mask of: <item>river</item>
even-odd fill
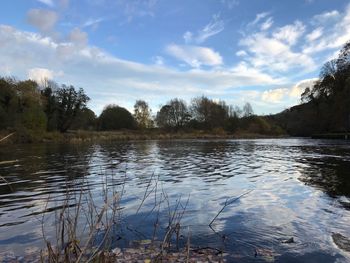
[[[152,233],[156,217],[166,221],[167,206],[162,206],[155,215],[154,196],[161,193],[167,196],[170,206],[180,200],[184,214],[181,220],[181,230],[186,241],[190,232],[192,246],[212,247],[225,250],[234,261],[245,262],[349,262],[350,255],[335,244],[332,235],[337,233],[350,238],[350,141],[298,139],[286,139],[226,140],[199,140],[143,141],[94,144],[64,144],[4,145],[0,146],[0,161],[16,161],[0,164],[0,174],[9,184],[0,181],[0,254],[9,253],[20,255],[43,245],[43,220],[45,233],[49,238],[55,234],[54,218],[61,207],[59,202],[67,191],[67,185],[79,189],[83,181],[89,185],[94,199],[100,199],[107,179],[108,185],[123,193],[121,201],[122,217],[127,227],[118,233],[119,237],[116,246],[125,246],[133,239],[143,239]],[[139,210],[141,202],[146,195],[146,199]],[[217,216],[211,227],[207,226]],[[145,195],[147,189],[153,193]]]

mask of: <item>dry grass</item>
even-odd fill
[[[152,175],[146,186],[135,214],[138,215],[147,202],[148,207],[144,209],[148,214],[152,213],[156,216],[153,225],[153,234],[138,242],[133,241],[134,246],[121,249],[113,241],[116,228],[126,228],[132,231],[137,232],[127,221],[123,216],[121,202],[123,197],[125,182],[118,191],[113,184],[113,178],[103,177],[101,185],[101,202],[96,199],[96,195],[90,187],[88,182],[83,179],[79,182],[80,190],[76,190],[77,181],[72,188],[67,187],[64,199],[60,204],[62,209],[55,211],[55,230],[54,237],[47,237],[45,223],[47,214],[42,215],[42,231],[46,246],[41,252],[40,261],[53,263],[64,262],[196,262],[200,261],[209,262],[223,262],[222,252],[214,249],[207,248],[203,249],[190,247],[190,232],[189,228],[184,232],[181,221],[186,211],[190,199],[189,195],[184,201],[180,196],[175,202],[171,201],[159,182],[159,178]],[[47,206],[54,201],[50,196],[47,200],[45,210],[49,211]],[[187,243],[180,245],[180,239],[187,235]],[[160,216],[161,211],[167,211],[166,221]],[[140,221],[144,220],[144,216],[140,216]],[[164,229],[164,221],[168,222]]]
[[[131,130],[109,131],[86,131],[84,130],[70,131],[66,133],[52,132],[43,132],[39,134],[34,133],[17,133],[9,138],[8,138],[2,142],[3,144],[8,143],[40,143],[44,142],[65,143],[105,142],[122,141],[154,140],[165,140],[188,139],[248,139],[267,138],[286,137],[286,135],[266,135],[240,130],[232,134],[218,128],[211,131],[197,130],[186,130],[175,132],[168,132],[160,129],[142,130]]]

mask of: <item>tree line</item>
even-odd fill
[[[204,96],[193,98],[189,104],[178,98],[171,99],[154,114],[152,112],[147,102],[143,100],[137,100],[134,105],[134,113],[130,112],[126,109],[115,104],[107,105],[99,116],[86,106],[90,99],[82,88],[78,89],[71,85],[60,85],[49,80],[40,85],[31,79],[22,81],[3,77],[0,81],[0,130],[14,130],[24,133],[39,133],[56,131],[64,133],[70,130],[102,130],[100,131],[125,129],[140,130],[160,129],[171,132],[198,130],[215,131],[222,131],[232,133],[239,131],[264,134],[280,134],[284,131],[273,122],[264,117],[255,115],[249,102],[241,108],[229,105],[224,101],[216,101]]]
[[[339,52],[338,57],[327,62],[321,68],[318,81],[311,87],[307,87],[301,96],[301,104],[293,107],[273,116],[273,119],[291,135],[295,135],[306,136],[319,133],[339,133],[350,132],[350,41],[348,41]]]

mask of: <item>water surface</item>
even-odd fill
[[[120,232],[120,246],[124,245],[131,239],[143,238],[152,232],[155,215],[148,212],[153,208],[151,200],[147,200],[137,215],[135,215],[148,184],[158,182],[158,195],[161,190],[168,195],[171,205],[180,199],[185,203],[189,199],[181,224],[185,236],[190,232],[193,246],[212,247],[223,249],[239,262],[346,262],[350,260],[350,255],[335,246],[331,235],[336,232],[350,238],[350,145],[348,141],[338,141],[299,139],[266,139],[262,140],[202,140],[148,141],[86,145],[56,145],[52,144],[0,146],[0,161],[19,160],[15,164],[0,164],[0,175],[10,182],[11,188],[0,181],[0,253],[12,251],[16,254],[24,254],[27,247],[39,247],[43,245],[41,224],[45,210],[46,229],[48,237],[54,228],[52,216],[59,207],[68,186],[79,189],[83,180],[88,183],[96,200],[101,198],[103,181],[108,178],[119,191],[124,190],[122,201],[123,219],[129,227]],[[208,225],[227,201],[232,199],[249,192],[226,207],[213,224],[211,229]],[[162,207],[160,219],[168,212]],[[293,237],[294,243],[284,242]]]

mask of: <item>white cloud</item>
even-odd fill
[[[239,43],[243,49],[235,54],[241,56],[242,60],[248,62],[254,67],[267,72],[280,74],[293,70],[298,70],[300,75],[314,71],[327,59],[334,56],[335,52],[341,48],[346,42],[350,40],[350,3],[342,12],[334,10],[325,12],[314,16],[308,21],[301,22],[297,20],[293,23],[280,27],[273,27],[272,20],[268,12],[257,14],[255,19],[246,25],[246,32],[243,32],[243,36]]]
[[[231,73],[232,72],[240,76],[242,80],[246,79],[242,82],[244,83],[248,83],[245,85],[254,85],[255,81],[249,81],[249,79],[253,77],[258,79],[263,83],[271,83],[277,84],[286,82],[286,80],[282,78],[276,79],[273,78],[269,75],[258,70],[258,69],[250,67],[247,63],[243,62],[241,62],[236,66],[231,69]]]
[[[267,70],[271,70],[279,72],[285,72],[291,69],[296,68],[301,68],[305,70],[314,70],[315,65],[312,58],[302,53],[294,52],[288,44],[281,41],[273,37],[269,37],[263,33],[255,33],[244,38],[239,41],[240,45],[245,47],[250,54],[246,59],[255,67],[259,68],[263,68]]]
[[[43,32],[47,32],[53,29],[58,19],[58,16],[56,12],[48,10],[40,9],[30,9],[27,13],[27,22],[38,29]]]
[[[54,75],[53,71],[50,70],[45,68],[33,68],[28,70],[28,75],[27,73],[28,78],[35,81],[40,84],[45,82],[47,80],[52,80]]]
[[[237,6],[239,5],[239,1],[237,0],[221,0],[221,2],[222,4],[227,6],[229,8],[227,9],[232,9]]]
[[[325,12],[314,16],[313,18],[313,22],[316,23],[326,23],[335,19],[339,18],[340,14],[337,10],[332,10],[334,11]]]
[[[71,42],[81,47],[86,45],[88,41],[88,36],[86,32],[82,31],[78,28],[74,28],[70,33],[68,37],[70,42]]]
[[[299,82],[290,88],[280,88],[267,90],[261,93],[261,97],[262,101],[270,103],[279,103],[288,101],[295,99],[300,100],[301,95],[307,87],[311,87],[310,88],[314,85],[317,80],[316,78],[311,78],[313,79],[306,79]]]
[[[281,27],[273,28],[273,19],[267,12],[257,14],[254,20],[246,25],[246,32],[243,32],[243,36],[238,43],[243,48],[236,53],[236,55],[241,57],[246,62],[251,64],[255,68],[274,74],[278,74],[282,72],[287,72],[293,69],[302,69],[303,73],[315,70],[316,66],[312,58],[306,54],[294,48],[295,44],[300,40],[304,33],[306,28],[302,22],[296,21],[292,24],[288,24]]]
[[[197,68],[203,65],[210,66],[215,66],[220,65],[223,63],[221,55],[217,52],[211,49],[206,47],[194,46],[187,45],[183,46],[173,44],[168,46],[167,46],[166,50],[168,54],[174,57],[179,60],[186,62],[189,65]]]
[[[240,57],[242,57],[247,56],[247,52],[243,50],[240,50],[236,52],[236,55]]]
[[[157,56],[153,57],[154,64],[159,66],[163,66],[164,64],[164,58],[161,56]]]
[[[350,3],[346,8],[344,12],[340,13],[338,11],[334,11],[323,13],[314,17],[314,21],[318,21],[323,23],[322,27],[323,29],[322,36],[317,37],[312,41],[311,39],[303,48],[303,52],[306,54],[312,54],[323,51],[327,50],[331,51],[332,50],[341,48],[350,38]]]
[[[220,19],[220,15],[216,14],[217,15],[213,15],[212,20],[209,24],[206,25],[203,29],[198,32],[198,35],[196,39],[197,43],[202,43],[208,39],[208,38],[217,34],[224,30],[224,24],[223,20]]]
[[[290,97],[299,98],[300,98],[301,95],[307,87],[312,88],[315,83],[318,79],[316,78],[310,78],[312,79],[307,79],[300,81],[290,89],[288,94]]]
[[[223,31],[224,29],[224,21],[221,19],[219,14],[215,14],[214,16],[213,14],[212,20],[194,35],[192,32],[188,31],[183,35],[184,38],[186,43],[194,42],[198,44],[200,44],[204,42],[209,38]]]
[[[140,17],[154,17],[155,15],[155,11],[158,1],[159,0],[143,0],[131,1],[127,0],[127,1],[122,0],[120,1],[114,1],[123,11],[126,18],[126,20],[123,24],[132,22],[135,18]],[[104,3],[104,5],[107,4],[112,4],[110,3]]]
[[[188,31],[184,33],[183,37],[185,41],[185,43],[189,43],[192,42],[193,34],[190,32]]]
[[[48,6],[53,7],[54,5],[53,1],[51,0],[37,0],[37,1],[42,3]]]
[[[306,39],[311,42],[314,41],[322,36],[323,32],[323,28],[321,27],[317,27],[319,28],[314,29],[312,32],[307,35],[306,34]]]
[[[274,89],[265,91],[263,92],[261,97],[263,101],[268,102],[274,103],[278,103],[281,102],[281,101],[287,93],[288,91],[288,89],[284,88],[277,88],[279,89]]]
[[[269,18],[265,20],[266,21],[262,23],[260,28],[261,28],[262,31],[268,30],[273,24],[273,20],[270,16]]]
[[[102,17],[100,18],[94,19],[90,18],[86,21],[84,22],[82,26],[85,27],[91,27],[96,28],[97,25],[101,22],[105,21],[107,19]]]
[[[79,87],[83,87],[92,99],[90,105],[98,114],[107,102],[113,102],[130,108],[136,99],[142,98],[148,101],[152,107],[157,107],[159,103],[176,96],[186,99],[203,94],[208,96],[217,95],[228,97],[232,89],[239,87],[262,85],[282,85],[285,80],[272,77],[243,63],[231,68],[206,70],[196,69],[181,71],[157,65],[146,65],[116,58],[93,46],[87,46],[77,49],[72,42],[58,42],[48,37],[35,33],[21,31],[9,26],[0,25],[0,56],[2,68],[6,67],[12,70],[11,74],[21,78],[27,78],[29,69],[42,68],[50,71],[35,71],[40,78],[44,75],[52,77],[60,83],[67,83]],[[214,64],[222,63],[220,56],[210,49],[194,47],[194,52],[201,55],[205,63]],[[209,52],[213,57],[204,58]],[[185,48],[185,54],[190,51]],[[36,76],[32,72],[32,77]]]
[[[292,45],[296,44],[299,38],[303,35],[305,31],[305,27],[303,23],[299,21],[295,21],[293,24],[284,26],[279,28],[273,33],[273,37],[286,43],[290,45]]]
[[[0,65],[0,76],[7,76],[11,75],[12,70],[11,67],[4,65]]]
[[[248,27],[253,26],[259,23],[259,22],[270,14],[269,12],[265,12],[261,13],[258,13],[253,21],[248,24]]]

